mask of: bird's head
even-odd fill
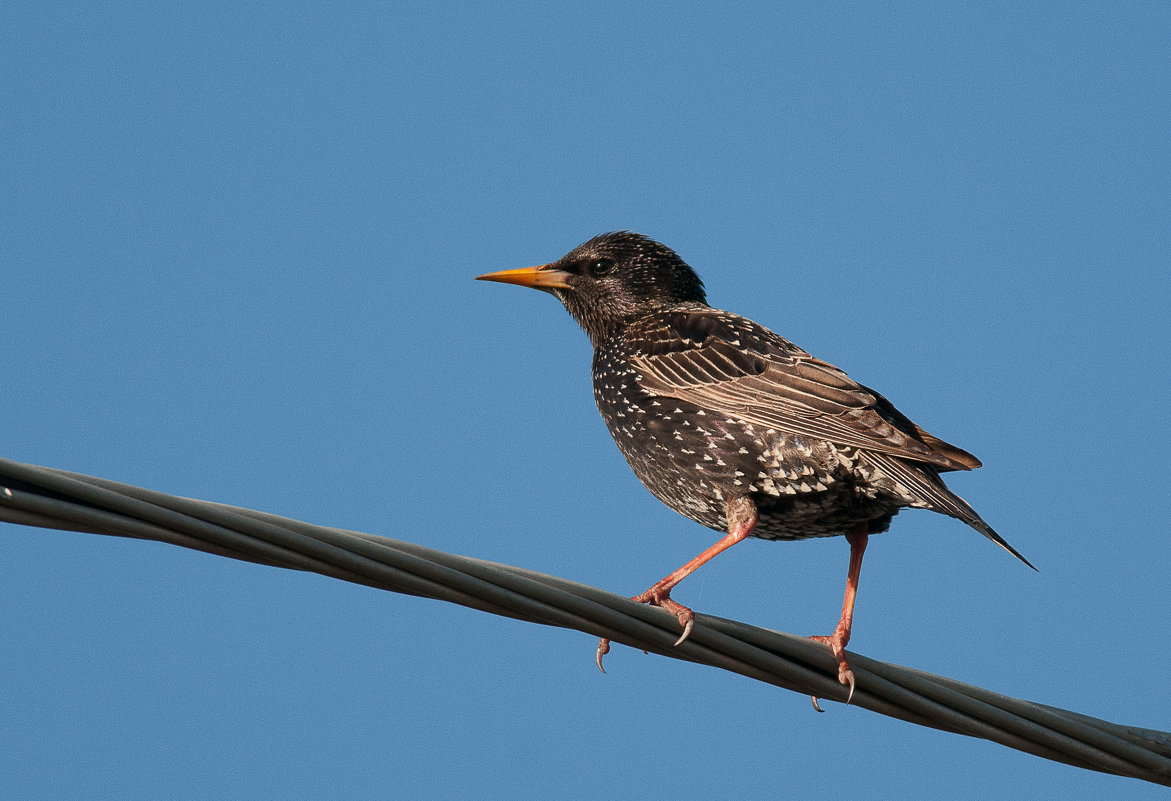
[[[608,336],[619,331],[627,322],[655,309],[681,303],[707,303],[704,288],[699,277],[673,250],[643,235],[625,231],[620,231],[597,236],[580,245],[555,262],[534,267],[502,271],[481,275],[477,279],[517,284],[547,291],[557,296],[590,336],[595,345]]]

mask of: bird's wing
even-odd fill
[[[974,457],[925,433],[879,395],[854,382],[842,370],[812,356],[772,332],[744,318],[713,310],[665,313],[649,324],[647,329],[628,337],[639,384],[651,394],[679,399],[707,410],[758,426],[927,463],[946,470],[967,469],[980,465]]]

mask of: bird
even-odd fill
[[[980,468],[977,457],[926,432],[882,395],[749,318],[709,306],[701,278],[674,250],[640,233],[617,231],[594,236],[552,263],[479,275],[476,279],[531,287],[555,295],[586,332],[593,346],[593,387],[596,404],[619,449],[642,484],[670,509],[724,535],[709,548],[632,599],[673,613],[683,630],[675,645],[685,641],[694,628],[695,613],[672,597],[673,588],[703,564],[748,537],[779,541],[844,535],[851,548],[842,611],[832,634],[811,638],[827,645],[837,663],[837,680],[848,688],[847,703],[853,698],[856,681],[844,650],[851,636],[860,571],[869,536],[886,531],[901,508],[926,509],[961,520],[1029,566],[1037,569],[944,484],[940,473]],[[600,670],[611,643],[603,637],[595,659]]]

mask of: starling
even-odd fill
[[[849,641],[860,568],[869,535],[885,531],[901,508],[929,509],[959,519],[1033,567],[942,481],[939,473],[980,467],[976,457],[931,435],[903,415],[882,395],[853,381],[845,373],[747,318],[708,306],[702,280],[673,250],[643,235],[622,231],[596,236],[549,265],[490,273],[479,279],[530,286],[554,294],[589,335],[594,349],[593,382],[596,403],[617,445],[642,483],[669,508],[726,536],[632,600],[668,609],[680,620],[683,642],[693,629],[694,613],[671,597],[672,589],[701,565],[748,536],[774,541],[845,535],[851,549],[842,613],[833,634],[812,638],[827,644],[838,662],[838,679],[853,694],[854,678],[843,650]],[[598,646],[598,667],[610,644],[603,639]]]

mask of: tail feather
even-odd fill
[[[1029,567],[1036,571],[1039,570],[1030,561],[1005,540],[973,511],[971,513],[973,520],[966,517],[960,519],[964,520],[968,525],[995,543]]]
[[[932,510],[954,517],[964,522],[1014,556],[1030,568],[1037,570],[1035,566],[988,525],[967,502],[948,489],[929,466],[912,464],[891,455],[868,452],[866,457],[891,478],[895,480],[912,492]]]

